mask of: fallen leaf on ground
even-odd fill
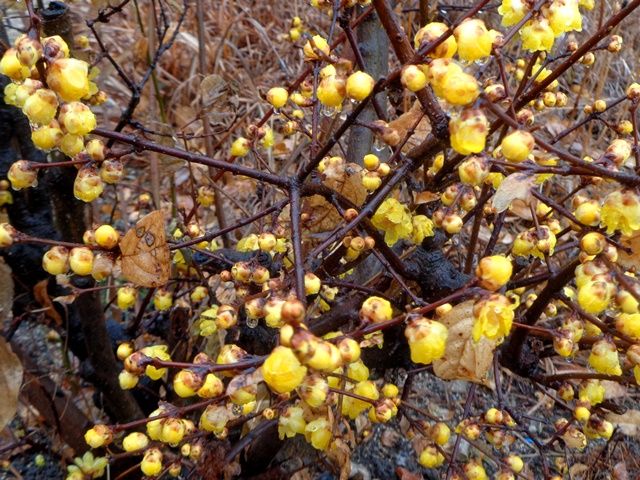
[[[627,410],[624,414],[620,415],[612,413],[606,413],[606,419],[616,425],[623,434],[630,436],[638,436],[640,433],[640,410]]]
[[[16,412],[18,401],[18,397],[23,375],[23,369],[20,361],[17,356],[13,353],[9,344],[5,341],[4,337],[0,336],[0,390],[2,393],[2,400],[0,403],[0,430],[4,429],[7,424],[14,416]]]
[[[422,480],[423,476],[420,474],[412,472],[402,467],[397,467],[396,470],[396,474],[400,480]]]

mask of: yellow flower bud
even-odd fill
[[[7,173],[7,177],[11,183],[12,188],[15,190],[19,190],[25,188],[37,186],[37,170],[33,168],[30,162],[26,160],[18,160],[11,165]]]
[[[346,94],[349,98],[357,101],[361,101],[368,97],[373,90],[376,81],[368,74],[361,71],[352,73],[347,79],[346,84]]]
[[[31,123],[43,125],[48,125],[55,118],[58,107],[58,100],[56,94],[51,90],[42,88],[36,91],[26,99],[22,108],[23,112],[28,118]]]
[[[153,301],[155,309],[159,311],[164,311],[169,309],[173,304],[173,300],[171,292],[164,289],[158,289],[154,294]]]
[[[71,250],[69,256],[69,264],[71,269],[75,274],[84,276],[90,274],[93,268],[94,258],[93,252],[89,249],[85,247],[77,247],[72,249]]]
[[[74,102],[82,99],[90,95],[89,75],[89,65],[85,62],[81,60],[73,58],[61,58],[53,62],[47,70],[47,84],[53,90],[66,102]]]
[[[220,395],[224,392],[224,385],[220,379],[214,373],[210,373],[205,376],[204,382],[197,392],[197,395],[202,398],[212,398],[216,397]]]
[[[429,434],[431,439],[438,445],[443,446],[449,441],[451,432],[449,427],[445,423],[441,422],[436,422],[430,429]]]
[[[403,68],[401,76],[401,81],[402,85],[411,91],[416,92],[423,89],[427,84],[427,79],[425,75],[422,70],[415,65],[409,65]]]
[[[352,419],[354,419],[361,413],[371,406],[369,402],[345,395],[343,398],[342,409],[342,413]],[[375,385],[372,381],[366,380],[357,383],[353,389],[353,393],[372,400],[378,400],[379,397],[379,393]]]
[[[126,452],[131,452],[146,449],[149,443],[149,439],[144,433],[138,432],[133,432],[124,437],[122,444],[123,448]]]
[[[110,428],[106,425],[98,424],[93,427],[86,432],[84,436],[85,442],[92,448],[98,448],[109,444],[113,439],[113,433]]]
[[[601,373],[613,375],[621,375],[622,371],[620,366],[617,349],[614,343],[610,339],[604,338],[594,343],[588,360],[591,367],[598,372]]]
[[[162,462],[163,456],[161,450],[157,448],[150,448],[145,451],[140,467],[143,474],[147,476],[154,477],[160,474],[162,470]]]
[[[17,50],[14,48],[8,48],[0,60],[0,74],[5,75],[15,81],[19,82],[29,77],[30,75],[30,71],[29,67],[22,64],[18,57]]]
[[[459,57],[463,60],[468,61],[474,61],[482,59],[490,55],[492,49],[494,36],[487,30],[483,20],[472,18],[474,19],[466,19],[454,29],[454,33],[458,48],[457,52]]]
[[[288,98],[288,93],[286,89],[282,87],[273,87],[267,92],[266,97],[267,101],[276,109],[280,109],[286,105]]]
[[[497,290],[506,284],[511,277],[512,271],[512,264],[509,259],[501,255],[488,256],[481,259],[476,270],[476,274],[480,280],[480,285],[489,290]]]
[[[435,446],[431,445],[426,447],[419,455],[419,462],[422,467],[429,469],[436,468],[441,466],[444,462],[445,458],[439,450]]]
[[[592,379],[588,379],[580,383],[578,397],[581,402],[587,402],[591,405],[596,405],[600,403],[604,400],[605,392],[605,388],[601,384],[599,380]]]
[[[489,297],[481,300],[475,304],[473,309],[474,319],[474,323],[472,331],[472,337],[477,343],[483,336],[493,340],[500,340],[510,332],[514,316],[513,306],[506,296],[494,294]]]
[[[270,388],[274,391],[281,394],[290,392],[299,386],[306,374],[306,368],[302,366],[291,349],[283,346],[277,346],[267,358],[261,368],[265,381]]]
[[[547,19],[543,17],[538,17],[528,21],[521,29],[520,33],[523,48],[532,52],[539,51],[550,51],[553,46],[554,40],[554,33]]]
[[[118,377],[120,388],[124,390],[128,390],[134,388],[137,384],[139,380],[139,377],[125,370],[120,372]]]
[[[94,165],[86,165],[79,170],[74,183],[74,196],[78,199],[88,203],[93,201],[101,195],[104,189],[104,184]]]
[[[534,137],[529,132],[522,130],[516,130],[508,135],[502,140],[501,145],[502,153],[506,159],[512,162],[517,163],[521,162],[527,159],[533,149],[535,144]]]
[[[405,330],[405,335],[409,344],[411,355],[411,360],[415,363],[430,364],[435,360],[442,358],[445,353],[448,330],[445,325],[439,322],[420,317],[410,321]]]
[[[243,137],[240,137],[233,141],[230,151],[230,155],[234,157],[243,157],[245,156],[250,152],[251,144],[249,140]]]
[[[110,225],[102,225],[96,229],[95,234],[95,240],[98,245],[104,248],[108,249],[112,249],[118,244],[119,238],[119,233]]]
[[[318,408],[325,404],[329,391],[329,386],[326,379],[318,375],[317,374],[306,376],[298,388],[298,393],[301,399],[308,405],[314,408]]]
[[[451,139],[451,146],[457,152],[463,155],[468,155],[472,153],[479,153],[483,151],[485,147],[485,143],[489,130],[488,122],[481,110],[464,110],[459,117],[452,118],[449,124],[449,128]]]
[[[581,308],[588,313],[595,314],[597,315],[607,309],[611,301],[612,291],[611,285],[603,281],[590,281],[578,289],[578,302]]]
[[[452,105],[467,105],[475,101],[479,95],[480,92],[478,83],[474,77],[464,72],[453,72],[447,74],[443,80],[447,87],[444,90],[443,98]]]
[[[307,423],[304,418],[304,411],[301,407],[295,406],[288,406],[280,416],[278,420],[278,433],[281,440],[286,437],[289,438],[293,437],[297,434],[304,434]]]
[[[392,319],[393,313],[391,305],[389,301],[380,297],[373,296],[366,299],[363,303],[359,314],[362,321],[366,321],[374,323],[379,323],[388,321]]]
[[[63,133],[57,122],[52,122],[49,124],[32,130],[31,138],[35,146],[43,150],[47,151],[52,149],[58,145],[62,139]]]
[[[303,50],[305,61],[311,61],[320,60],[324,57],[327,57],[330,53],[330,47],[326,39],[319,35],[314,35],[312,39],[306,42],[303,48]]]
[[[414,45],[417,50],[428,44],[432,43],[448,31],[448,27],[444,23],[436,22],[432,22],[419,29],[414,38]],[[449,36],[447,39],[436,47],[430,52],[429,56],[433,58],[451,58],[457,52],[457,44],[454,36]]]
[[[42,264],[44,270],[52,275],[66,274],[69,269],[69,251],[66,247],[60,246],[54,246],[44,254]]]

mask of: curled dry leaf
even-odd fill
[[[150,287],[157,287],[166,284],[169,278],[170,268],[170,252],[166,240],[164,224],[164,215],[162,211],[158,210],[147,215],[137,222],[135,227],[129,230],[120,242],[120,247],[122,254],[122,274],[129,281],[139,286]]]
[[[329,449],[326,453],[327,457],[332,463],[340,468],[340,473],[339,480],[346,480],[350,477],[351,471],[351,451],[346,442],[339,438],[336,438],[331,444]]]
[[[430,122],[427,115],[423,111],[420,102],[416,100],[410,109],[391,122],[389,122],[389,126],[397,131],[400,139],[404,139],[409,130],[415,127],[414,133],[402,148],[404,153],[421,144],[427,136],[432,130]]]
[[[4,337],[0,336],[0,390],[2,393],[2,400],[0,403],[0,432],[6,425],[12,419],[16,412],[18,401],[18,397],[23,375],[23,369],[20,361],[17,356],[13,353],[9,344],[5,341]]]
[[[518,199],[529,204],[532,197],[530,190],[536,180],[534,176],[521,173],[516,173],[508,176],[504,179],[496,191],[492,199],[492,205],[498,212],[502,212],[508,209],[514,200]]]
[[[473,301],[467,301],[457,305],[439,320],[450,329],[449,330],[445,353],[442,359],[434,361],[433,366],[434,372],[438,377],[448,380],[466,380],[489,385],[486,376],[492,364],[494,349],[498,346],[496,342],[483,337],[476,344],[471,336],[473,324]]]
[[[361,205],[366,197],[367,193],[362,184],[361,167],[355,164],[348,164],[333,168],[327,168],[323,184],[332,189],[346,198],[356,205]],[[314,195],[307,198],[304,204],[304,212],[309,214],[309,220],[304,224],[312,232],[317,233],[329,231],[333,229],[342,219],[337,210],[323,197],[319,195]]]
[[[57,326],[63,325],[63,321],[61,316],[56,310],[48,293],[48,278],[35,284],[33,288],[33,293],[36,300],[43,308],[46,317],[54,321]],[[57,297],[52,300],[57,302]]]

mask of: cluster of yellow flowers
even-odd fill
[[[99,72],[84,61],[70,56],[69,45],[59,36],[36,39],[26,34],[16,38],[15,46],[7,50],[0,61],[0,72],[13,81],[4,88],[5,103],[21,108],[32,126],[32,140],[37,147],[46,151],[56,148],[69,157],[86,160],[86,164],[78,172],[74,186],[74,195],[85,202],[91,202],[102,193],[105,183],[116,183],[122,176],[122,162],[106,160],[107,149],[99,139],[85,142],[85,138],[96,126],[96,117],[87,104],[98,105],[106,101],[106,96],[92,80]],[[12,165],[8,173],[12,186],[16,190],[37,185],[37,171],[31,163],[21,160]],[[100,170],[95,166],[100,163]]]
[[[385,242],[389,245],[393,245],[398,241],[402,239],[411,239],[414,243],[418,244],[422,243],[423,239],[433,235],[433,223],[426,215],[413,215],[405,205],[394,198],[390,197],[384,201],[376,211],[372,218],[372,224],[377,228],[385,232]]]
[[[590,11],[594,5],[594,0],[554,0],[544,5],[539,13],[525,23],[520,32],[523,48],[530,51],[550,51],[554,45],[555,39],[568,32],[582,30],[582,15],[580,11],[580,7]],[[513,26],[520,22],[533,6],[529,2],[521,0],[503,0],[498,10],[502,17],[502,25],[507,26]]]

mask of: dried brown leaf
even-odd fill
[[[618,249],[618,263],[626,269],[630,269],[635,268],[636,270],[640,270],[640,232],[628,237],[623,237],[621,240],[622,245],[631,250],[628,253],[622,249]]]
[[[449,330],[444,358],[433,362],[434,373],[440,378],[450,380],[466,380],[488,385],[486,375],[492,365],[493,353],[497,343],[484,337],[477,343],[472,339],[471,334],[473,323],[473,301],[466,301],[456,306],[440,320]]]
[[[23,369],[20,361],[17,356],[13,353],[10,346],[2,336],[0,336],[0,390],[2,393],[2,400],[0,403],[0,430],[4,429],[7,424],[15,415],[18,403],[18,397],[23,375]]]
[[[362,184],[361,169],[358,165],[352,164],[348,164],[337,168],[328,168],[325,172],[325,177],[323,184],[345,197],[356,205],[360,205],[366,197],[367,193]],[[323,197],[319,195],[315,195],[308,198],[304,204],[304,211],[309,215],[309,219],[305,224],[311,232],[318,233],[332,230],[342,219],[337,210]]]
[[[403,153],[418,145],[424,140],[431,131],[431,125],[428,118],[423,111],[420,103],[416,100],[410,109],[391,122],[389,122],[389,126],[397,131],[400,139],[404,138],[409,130],[415,126],[415,132],[403,147]],[[415,125],[419,121],[418,126]]]
[[[616,425],[623,434],[631,436],[636,436],[640,435],[640,410],[631,409],[621,415],[610,413],[606,413],[606,419]]]
[[[63,323],[62,318],[56,310],[49,295],[47,290],[48,280],[46,279],[35,284],[33,288],[33,292],[35,300],[45,309],[45,316],[54,321],[57,326],[61,326]]]
[[[349,478],[351,471],[351,451],[348,445],[343,440],[336,438],[331,444],[329,449],[326,454],[330,461],[340,469],[340,480],[346,480]]]
[[[519,199],[528,203],[532,197],[530,192],[535,180],[533,176],[521,173],[515,173],[506,177],[499,186],[492,199],[492,206],[499,212],[507,210],[511,205],[514,200]]]
[[[422,204],[428,203],[439,200],[440,196],[438,194],[428,191],[424,191],[419,193],[418,193],[415,198],[415,203],[419,205]]]
[[[396,470],[396,475],[398,476],[399,480],[422,480],[423,478],[422,474],[412,472],[402,467],[397,467]]]

